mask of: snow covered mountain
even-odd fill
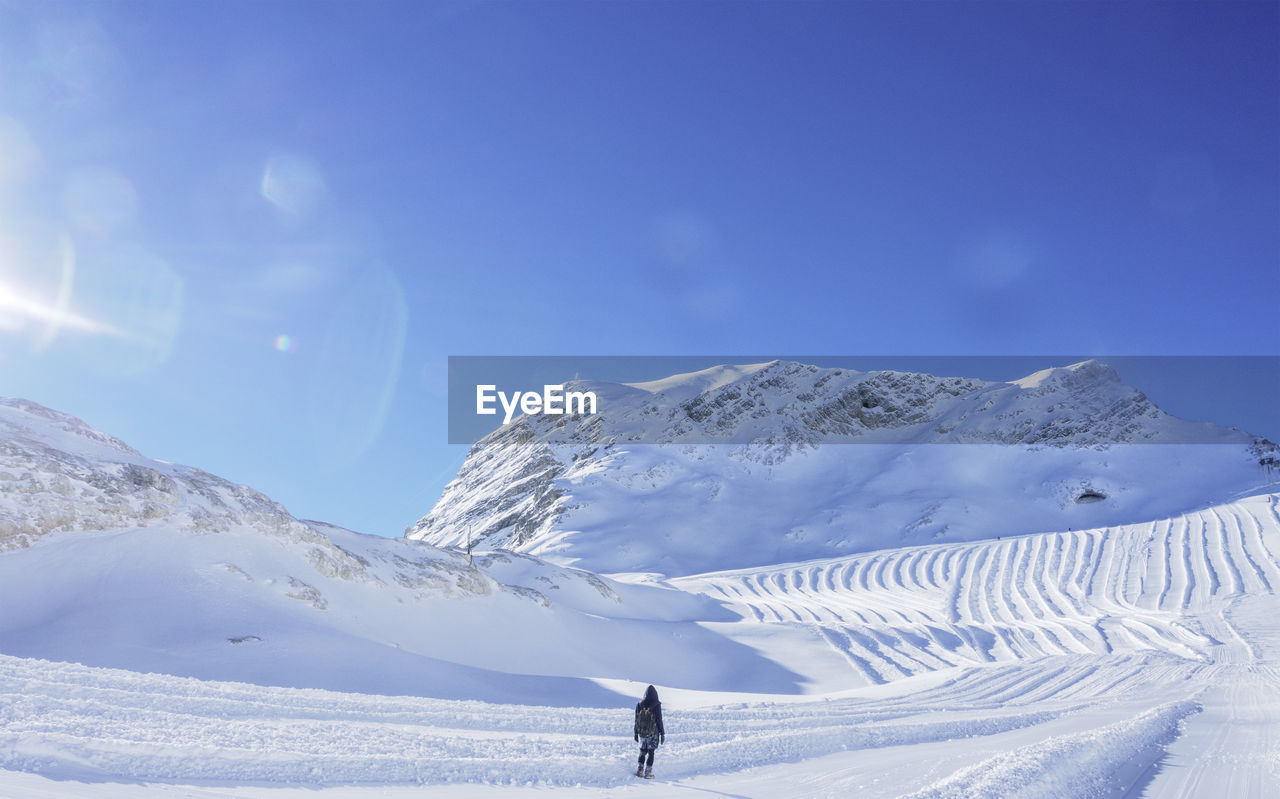
[[[522,416],[479,441],[431,511],[406,531],[406,537],[445,546],[477,541],[479,546],[511,548],[603,573],[645,571],[676,575],[832,556],[915,543],[964,540],[1146,520],[1257,490],[1269,483],[1276,446],[1238,430],[1173,418],[1096,360],[1047,370],[1007,383],[897,372],[863,372],[776,361],[748,366],[723,366],[646,383],[618,384],[577,381],[566,387],[597,392],[602,412],[589,416]]]
[[[0,403],[0,795],[118,799],[141,796],[325,797],[437,795],[498,797],[723,794],[798,798],[853,794],[878,797],[1202,795],[1269,797],[1279,789],[1280,713],[1280,494],[1266,492],[1137,523],[898,547],[822,559],[701,573],[659,582],[635,575],[617,581],[503,550],[468,558],[418,541],[379,539],[296,518],[257,492],[190,468],[154,461],[68,416],[20,400]],[[719,479],[742,476],[740,527],[731,540],[762,545],[774,533],[768,505],[812,481],[811,499],[840,484],[821,470],[849,465],[810,462],[770,495],[757,495],[789,465],[828,453],[871,452],[871,464],[924,464],[957,490],[999,499],[994,482],[1032,467],[1073,490],[1061,494],[1063,510],[1106,508],[1109,498],[1078,505],[1072,468],[1157,468],[1168,453],[1188,453],[1178,468],[1199,475],[1203,491],[1230,490],[1245,469],[1219,479],[1209,471],[1268,454],[1241,443],[1094,448],[1000,445],[739,447],[714,458],[706,445],[616,446],[589,467],[633,469],[627,451],[703,463]],[[662,690],[669,728],[655,784],[635,785],[627,701],[651,681]],[[869,480],[862,489],[891,506],[897,485]],[[969,479],[945,470],[961,463],[930,459],[962,452]],[[1126,493],[1093,475],[1090,491]],[[1005,487],[1006,501],[1036,492]],[[987,510],[988,528],[1008,522]]]
[[[193,468],[155,461],[70,416],[19,399],[0,402],[0,653],[193,677],[368,692],[544,702],[613,703],[617,697],[593,683],[591,677],[659,679],[707,685],[786,679],[782,670],[763,662],[757,675],[726,676],[723,666],[741,646],[696,626],[693,621],[725,615],[708,599],[645,585],[626,585],[516,554],[493,553],[469,563],[465,555],[417,542],[362,535],[321,523],[301,521],[260,493]],[[673,670],[672,629],[701,644]],[[602,643],[601,647],[581,648],[583,639]]]

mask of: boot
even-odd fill
[[[653,779],[653,774],[652,767],[645,767],[644,774],[644,778],[649,779]]]
[[[639,777],[644,777],[644,770],[643,765],[637,765],[636,776]]]

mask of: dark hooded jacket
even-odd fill
[[[640,728],[640,721],[642,708],[648,708],[656,723],[655,735],[665,737],[661,705],[655,687],[651,685],[647,688],[644,698],[636,705],[634,735],[638,737],[642,735]]]

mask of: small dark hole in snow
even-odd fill
[[[1075,502],[1079,504],[1083,504],[1097,502],[1107,499],[1106,494],[1096,491],[1088,490],[1083,492],[1076,497]]]
[[[232,637],[228,637],[227,640],[232,644],[240,644],[251,641],[259,641],[263,640],[259,636],[253,635],[246,635],[248,636]]]

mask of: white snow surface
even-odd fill
[[[1262,491],[1133,522],[885,547],[838,556],[668,577],[639,573],[602,576],[508,551],[466,555],[411,540],[384,540],[297,519],[258,493],[187,467],[159,464],[61,414],[11,401],[0,404],[0,797],[309,797],[507,797],[659,795],[937,797],[1271,797],[1280,793],[1280,496]],[[652,782],[635,779],[630,706],[651,681],[663,697],[668,734]]]
[[[363,796],[361,786],[431,786],[467,791],[453,795],[626,795],[642,788],[675,797],[696,789],[746,796],[1188,796],[1267,797],[1280,790],[1280,667],[1280,605],[1273,588],[1280,584],[1280,497],[1270,494],[1151,524],[969,544],[909,548],[848,559],[687,578],[679,587],[731,595],[737,621],[717,623],[729,637],[751,642],[789,668],[804,668],[803,694],[749,696],[661,686],[669,737],[658,753],[659,784],[632,785],[629,705],[595,708],[380,696],[191,679],[7,656],[0,659],[0,784],[23,796],[288,796],[290,787],[304,786],[321,796]]]
[[[551,703],[616,704],[617,696],[590,681],[594,677],[653,679],[703,688],[734,686],[749,691],[789,684],[790,675],[697,623],[730,615],[712,600],[656,585],[623,583],[511,553],[491,552],[469,564],[466,555],[413,541],[366,536],[321,523],[299,521],[263,495],[194,469],[149,460],[124,446],[102,446],[105,437],[27,404],[0,404],[0,548],[0,653],[195,677],[376,693]],[[690,647],[677,659],[673,636]],[[512,660],[519,661],[519,676],[510,673]]]

